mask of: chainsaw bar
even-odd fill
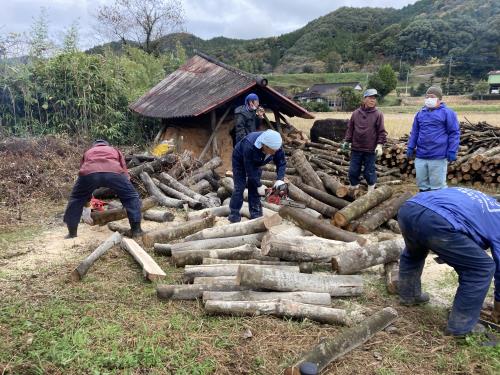
[[[261,201],[264,202],[275,204],[282,206],[289,206],[289,207],[305,209],[306,207],[306,205],[289,199],[280,199],[279,203],[275,202],[267,202],[269,201],[265,198],[261,198]]]

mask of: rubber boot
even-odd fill
[[[455,334],[451,332],[447,329],[445,331],[445,336],[452,336],[452,337],[460,339],[460,338],[464,338],[469,335],[478,335],[483,334],[487,332],[486,328],[483,324],[479,323],[477,323],[472,329],[470,332],[463,334]]]
[[[400,304],[404,306],[411,306],[423,304],[428,302],[430,298],[429,294],[421,291],[421,275],[419,271],[409,272],[403,275],[400,271],[398,287],[400,299]]]
[[[374,191],[375,189],[375,184],[373,185],[369,185],[367,189],[367,192],[370,193]]]
[[[133,238],[142,236],[144,233],[141,228],[141,223],[139,222],[132,222],[130,223],[131,231],[131,235]]]
[[[76,238],[77,236],[77,225],[76,227],[72,227],[68,226],[68,234],[64,237],[65,239]]]

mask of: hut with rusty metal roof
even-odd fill
[[[268,86],[265,78],[250,74],[223,63],[201,52],[197,53],[178,69],[169,75],[130,106],[131,110],[143,116],[162,119],[163,131],[160,139],[173,140],[177,152],[191,150],[195,156],[204,159],[218,155],[223,159],[225,168],[230,168],[233,143],[231,132],[233,127],[234,109],[244,103],[244,98],[252,91],[259,96],[261,106],[266,109],[266,127],[272,127],[284,134],[292,128],[287,119],[291,117],[314,118],[311,114],[294,102]],[[271,113],[274,117],[274,122],[267,118]]]

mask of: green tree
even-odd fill
[[[483,96],[488,94],[489,92],[489,83],[484,80],[480,80],[474,87],[474,94],[480,97],[480,100],[483,100]]]
[[[327,72],[335,73],[338,72],[342,64],[342,57],[339,53],[335,51],[331,51],[326,57],[326,66]]]
[[[377,89],[379,95],[383,98],[397,87],[397,83],[398,83],[396,74],[390,65],[386,63],[386,65],[381,66],[379,70],[369,78],[368,87]]]
[[[399,69],[398,76],[399,80],[404,81],[406,81],[407,77],[411,72],[411,65],[408,63],[404,62],[401,64],[401,68]]]
[[[361,105],[362,97],[361,93],[355,90],[351,87],[340,87],[338,91],[339,91],[339,96],[341,99],[341,107],[343,111],[352,111]]]

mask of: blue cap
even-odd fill
[[[259,97],[254,93],[250,93],[250,95],[249,93],[245,99],[245,104],[246,104],[250,101],[259,100]]]
[[[99,144],[103,144],[107,146],[109,146],[109,142],[103,139],[99,139],[95,140],[93,144],[94,146]]]
[[[282,140],[281,135],[277,132],[273,130],[266,130],[257,138],[254,144],[257,148],[261,149],[263,144],[274,150],[278,150],[281,146],[282,144]]]
[[[318,367],[315,363],[309,362],[304,362],[300,365],[299,370],[301,375],[318,375]]]
[[[378,97],[379,95],[376,89],[367,89],[364,93],[363,97],[367,97],[374,96]]]

